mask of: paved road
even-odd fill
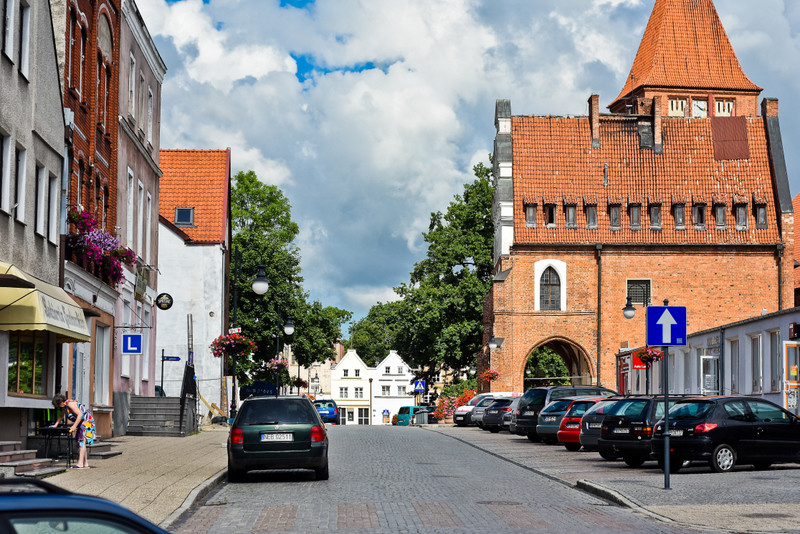
[[[255,473],[244,483],[222,485],[170,526],[172,532],[197,534],[212,532],[380,532],[471,533],[532,532],[607,533],[628,532],[671,533],[717,532],[713,529],[699,530],[677,523],[661,521],[647,514],[615,505],[492,453],[471,445],[463,438],[471,435],[481,439],[485,436],[475,429],[449,429],[445,432],[413,427],[355,426],[330,427],[330,481],[316,482],[310,472],[274,473]],[[499,446],[505,444],[509,439],[507,435],[492,437]]]

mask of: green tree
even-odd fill
[[[492,255],[493,233],[491,206],[493,191],[489,178],[491,169],[479,163],[473,168],[476,179],[471,183],[465,184],[462,195],[456,195],[445,213],[437,212],[431,215],[429,231],[423,235],[428,247],[426,258],[417,263],[410,275],[410,282],[394,289],[403,299],[399,307],[399,318],[394,330],[396,334],[394,343],[399,353],[411,367],[429,368],[423,375],[428,380],[441,369],[462,369],[474,364],[482,343],[483,300],[490,287],[493,267]]]
[[[396,330],[397,326],[400,322],[400,313],[403,308],[402,302],[389,302],[387,303],[379,303],[371,307],[367,315],[351,326],[350,337],[346,344],[347,349],[354,349],[368,366],[375,366],[387,356],[390,350],[395,348]]]
[[[297,224],[292,221],[290,204],[279,188],[260,182],[253,171],[236,173],[231,191],[231,209],[233,244],[241,257],[238,274],[232,275],[229,295],[232,300],[238,291],[238,303],[236,317],[231,317],[231,323],[241,327],[243,333],[257,344],[258,348],[252,358],[238,363],[237,376],[244,384],[251,380],[268,380],[272,377],[265,365],[267,361],[275,357],[285,343],[291,343],[298,360],[302,365],[329,360],[335,355],[334,344],[341,336],[341,326],[351,317],[348,311],[323,306],[318,302],[308,302],[308,295],[303,291],[300,264],[300,252],[294,241],[299,232]],[[253,292],[251,284],[258,273],[261,265],[270,284],[266,294],[258,295]],[[284,326],[290,317],[295,325],[295,334],[289,337],[284,334]],[[234,271],[235,265],[232,259],[230,269]],[[231,299],[231,311],[235,307]]]
[[[564,362],[563,358],[550,348],[545,345],[534,350],[529,359],[525,371],[526,387],[532,386],[553,385],[570,384],[570,378],[556,378],[569,376],[569,370]],[[528,380],[534,378],[538,380]]]

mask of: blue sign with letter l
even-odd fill
[[[142,334],[122,334],[122,354],[142,354]]]
[[[646,308],[647,338],[646,343],[651,346],[685,346],[687,343],[687,334],[686,307],[676,306],[650,306]]]

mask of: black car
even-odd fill
[[[632,467],[640,467],[644,462],[652,459],[650,441],[652,440],[654,424],[664,416],[664,399],[660,396],[642,396],[624,397],[607,409],[606,414],[601,424],[600,435],[597,444],[598,450],[603,457],[621,457],[626,464]],[[670,406],[685,396],[670,396]]]
[[[545,405],[554,400],[566,397],[583,396],[611,396],[617,393],[612,390],[599,386],[564,385],[565,386],[545,386],[528,389],[523,395],[513,416],[515,429],[517,435],[526,435],[531,441],[538,442],[540,438],[536,431],[539,413]]]
[[[600,435],[602,422],[611,406],[620,399],[613,397],[608,398],[608,399],[598,402],[589,408],[582,417],[579,438],[580,443],[585,450],[590,451],[598,451],[598,445],[597,445]],[[607,453],[601,455],[604,459],[611,460],[617,456]]]
[[[495,398],[493,403],[486,408],[483,416],[482,427],[484,430],[488,430],[493,433],[500,432],[503,428],[503,418],[505,414],[511,410],[510,406],[514,399],[502,397],[500,398]]]
[[[707,461],[714,472],[727,472],[732,470],[736,464],[752,464],[757,469],[765,469],[776,462],[800,462],[800,420],[794,415],[775,404],[764,399],[738,396],[721,396],[681,400],[670,409],[669,420],[670,472],[676,472],[688,461]],[[662,466],[664,457],[664,420],[657,422],[652,443],[652,452]]]

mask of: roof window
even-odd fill
[[[182,207],[175,207],[175,217],[174,221],[176,226],[194,226],[194,208]]]

